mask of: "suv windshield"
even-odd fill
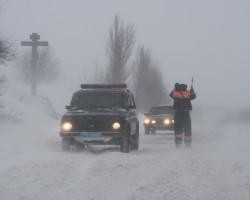
[[[101,108],[126,108],[126,99],[124,94],[123,93],[113,92],[83,92],[81,93],[77,93],[73,95],[70,106],[71,105],[73,107],[85,109]]]
[[[152,107],[149,112],[151,114],[173,114],[174,112],[173,108],[169,106],[165,106],[167,107]]]

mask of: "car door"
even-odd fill
[[[130,123],[131,133],[131,134],[135,134],[136,132],[138,121],[136,107],[134,99],[132,94],[131,93],[128,97],[128,115]]]

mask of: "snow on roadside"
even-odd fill
[[[193,144],[191,149],[187,149],[183,146],[178,149],[174,147],[173,134],[159,133],[155,135],[144,135],[141,128],[140,151],[127,154],[120,153],[118,148],[114,146],[94,146],[82,152],[76,153],[65,153],[60,149],[59,120],[47,116],[41,106],[35,106],[31,116],[17,124],[9,123],[0,124],[1,128],[0,141],[0,199],[7,200],[23,199],[28,200],[57,199],[64,200],[68,199],[81,200],[129,199],[134,200],[171,199],[191,199],[198,200],[203,199],[207,200],[218,199],[235,199],[248,200],[250,196],[250,162],[248,158],[249,146],[249,126],[235,125],[220,126],[214,122],[218,119],[208,120],[204,119],[203,123],[197,124],[194,120]]]

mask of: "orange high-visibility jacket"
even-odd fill
[[[196,98],[196,94],[195,94],[194,90],[191,89],[189,92],[189,90],[185,90],[181,91],[174,90],[170,93],[170,97],[174,99],[174,103],[173,108],[176,110],[192,110],[192,106],[191,101],[192,100]]]
[[[191,92],[189,91],[176,91],[174,90],[172,94],[173,99],[174,98],[185,99],[191,99]]]

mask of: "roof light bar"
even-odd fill
[[[127,85],[125,84],[81,84],[81,89],[108,89],[117,88],[121,89],[123,88],[127,88]]]

